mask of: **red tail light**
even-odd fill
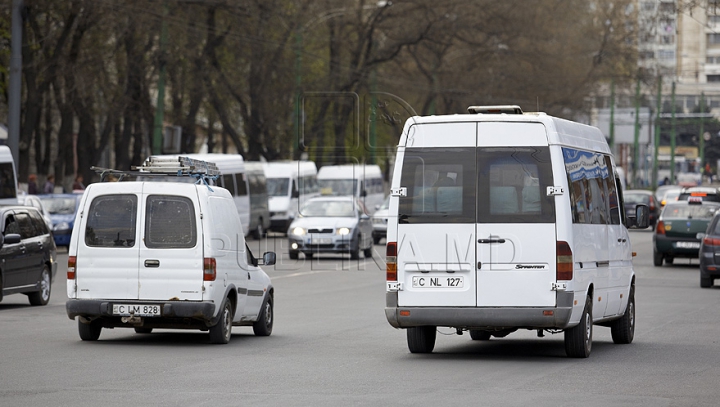
[[[216,260],[213,258],[204,258],[203,279],[205,281],[216,281]]]
[[[67,278],[69,280],[74,280],[76,276],[76,256],[70,256],[68,257]]]
[[[665,233],[664,222],[662,221],[658,221],[656,227],[656,234],[664,235]]]
[[[568,243],[564,241],[557,241],[556,246],[556,280],[572,280],[573,276],[573,260],[572,251]]]
[[[720,246],[720,238],[716,238],[710,237],[708,236],[703,239],[703,244],[709,246]]]
[[[388,242],[386,246],[386,281],[397,281],[397,242]]]

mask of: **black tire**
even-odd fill
[[[0,302],[2,301],[3,297],[3,282],[1,272],[0,274]]]
[[[263,305],[259,316],[257,321],[253,323],[253,331],[256,336],[270,336],[272,332],[274,320],[274,308],[273,303],[274,303],[272,295],[268,295],[267,301]]]
[[[350,252],[350,259],[353,260],[358,260],[360,257],[360,253],[359,240],[358,243],[356,247],[351,249]]]
[[[226,344],[229,342],[231,335],[233,314],[232,309],[232,304],[227,298],[223,304],[222,308],[220,310],[220,317],[217,323],[213,326],[209,328],[210,343],[215,344]]]
[[[373,254],[373,247],[371,244],[371,246],[365,249],[364,249],[363,253],[365,258],[372,258]]]
[[[304,252],[304,254],[305,258],[310,259],[312,259],[314,254],[314,253],[311,252],[307,253],[309,252]]]
[[[470,330],[470,336],[472,340],[478,340],[485,341],[490,340],[491,336],[490,332],[479,330]]]
[[[373,238],[373,243],[376,245],[380,243],[378,242],[380,242],[382,238],[377,236],[376,236],[374,237]]]
[[[564,335],[564,341],[566,353],[568,357],[577,358],[587,358],[590,354],[592,346],[592,333],[593,329],[592,318],[592,299],[588,295],[581,318],[580,323],[575,327],[565,330]]]
[[[299,252],[297,251],[289,251],[289,258],[293,260],[297,260],[299,257]]]
[[[28,294],[28,299],[31,305],[36,306],[40,306],[47,305],[49,301],[51,293],[51,280],[50,269],[45,264],[41,273],[39,283],[40,287],[39,291]]]
[[[148,334],[152,333],[153,329],[154,328],[136,327],[135,326],[134,330],[136,333],[141,334]]]
[[[701,274],[700,281],[700,287],[705,288],[709,288],[713,286],[714,280],[713,278],[705,277],[704,278]],[[0,298],[1,300],[1,296]]]
[[[671,265],[672,265],[674,261],[674,257],[666,257],[665,259],[665,263]]]
[[[635,322],[635,314],[634,285],[630,290],[627,307],[623,316],[619,319],[612,322],[611,327],[611,334],[614,344],[631,344],[634,338]]]
[[[407,341],[408,347],[411,353],[430,353],[433,351],[436,339],[437,330],[435,326],[422,326],[420,327],[415,327],[407,328]]]
[[[663,257],[662,253],[659,253],[655,250],[653,250],[653,264],[658,267],[663,265]]]
[[[102,326],[96,321],[91,322],[87,324],[83,323],[78,318],[78,330],[81,340],[86,341],[94,341],[98,340],[102,330]]]

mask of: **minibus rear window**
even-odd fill
[[[146,209],[145,236],[145,245],[149,248],[191,248],[196,245],[197,233],[195,211],[191,200],[183,196],[151,195],[147,199]]]
[[[114,194],[98,196],[92,201],[86,226],[85,237],[85,245],[92,247],[105,247],[122,248],[133,247],[136,240],[136,228],[137,196],[133,194]]]

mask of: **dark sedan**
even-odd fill
[[[658,220],[655,232],[653,236],[653,261],[655,266],[662,266],[663,262],[671,265],[675,257],[690,258],[698,258],[701,243],[698,234],[706,231],[711,220],[720,207],[720,203],[716,202],[702,201],[701,197],[691,197],[686,201],[669,202],[664,208]]]
[[[647,190],[627,190],[623,192],[624,207],[626,213],[635,213],[635,208],[637,204],[646,204],[649,208],[649,223],[653,230],[654,230],[658,218],[660,214],[661,207],[653,193]]]
[[[699,254],[700,266],[700,287],[705,288],[712,287],[715,279],[720,279],[720,211],[713,218],[708,227],[705,234],[701,235],[702,241]]]
[[[46,305],[50,299],[51,287],[57,270],[56,255],[56,247],[51,234],[40,212],[36,208],[15,206],[0,207],[0,216],[2,231],[0,238],[0,301],[4,295],[23,293],[27,296],[31,305]]]

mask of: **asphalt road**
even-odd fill
[[[592,355],[587,359],[566,359],[562,334],[539,338],[531,331],[516,332],[505,338],[480,343],[442,328],[433,354],[409,354],[404,331],[393,329],[384,318],[384,246],[377,246],[375,260],[352,261],[338,256],[325,256],[311,262],[288,260],[285,254],[277,266],[267,269],[276,288],[276,322],[271,337],[255,337],[250,327],[235,327],[229,345],[209,345],[207,332],[163,329],[145,336],[128,329],[103,330],[99,342],[80,342],[75,323],[65,315],[65,253],[60,256],[61,263],[49,306],[32,308],[24,295],[7,296],[0,305],[0,406],[252,406],[342,406],[346,405],[449,406],[472,405],[531,406],[716,406],[720,404],[720,286],[701,290],[696,261],[679,260],[679,265],[652,267],[651,231],[631,231],[637,277],[637,328],[632,345],[613,345],[609,328],[595,327]],[[248,242],[255,253],[274,248],[280,253],[288,252],[284,238]]]

